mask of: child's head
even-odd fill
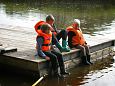
[[[73,26],[75,29],[80,28],[80,20],[78,19],[74,19]]]
[[[48,34],[50,33],[50,25],[48,24],[43,24],[41,27],[42,32]]]
[[[51,25],[53,25],[55,21],[55,17],[54,19],[53,15],[48,15],[46,18],[46,22],[50,24]]]

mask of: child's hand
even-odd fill
[[[46,60],[50,60],[50,59],[47,55],[45,58]]]
[[[55,31],[49,23],[48,26],[49,26],[51,31]]]

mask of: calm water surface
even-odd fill
[[[48,80],[47,79],[45,80],[41,83],[40,82],[40,86],[114,86],[115,84],[114,79],[115,81],[115,64],[113,59],[109,59],[111,58],[109,56],[108,58],[101,60],[97,62],[94,62],[96,63],[92,66],[86,66],[78,67],[74,69],[72,69],[70,70],[71,74],[72,75],[65,77],[67,78],[59,79],[60,78]]]
[[[101,2],[101,0],[95,0],[97,1],[90,0],[89,2],[85,0],[71,1],[67,0],[67,2],[61,1],[56,1],[51,0],[48,2],[47,0],[43,1],[33,0],[15,0],[11,2],[10,0],[0,0],[0,25],[5,26],[7,25],[15,27],[15,26],[26,27],[25,30],[34,32],[33,28],[36,22],[37,22],[40,20],[45,20],[45,17],[49,14],[53,14],[56,20],[56,24],[59,29],[64,29],[71,24],[74,18],[77,18],[81,20],[81,27],[84,33],[84,34],[96,36],[94,35],[104,35],[113,33],[115,28],[115,6],[111,4],[113,4],[114,3],[106,2]]]
[[[56,1],[56,0],[52,2],[52,0],[49,3],[47,0],[43,1],[33,0],[12,0],[14,1],[6,0],[0,0],[0,28],[2,28],[5,26],[9,27],[8,29],[12,29],[10,27],[25,27],[25,31],[35,32],[33,28],[36,22],[40,20],[45,20],[45,17],[49,14],[53,14],[56,20],[56,24],[59,29],[64,29],[69,25],[71,24],[74,18],[79,18],[81,21],[81,27],[84,33],[84,35],[88,40],[91,36],[95,36],[111,38],[115,39],[114,35],[115,29],[115,10],[114,3],[109,2],[101,2],[101,0],[95,0],[97,1],[90,0],[90,2],[85,0],[72,1],[68,0],[66,1],[68,2],[60,1]],[[109,58],[110,59],[107,58],[95,63],[93,66],[89,66],[77,67],[73,69],[70,70],[71,74],[72,75],[65,77],[67,78],[59,79],[47,79],[43,80],[40,84],[40,86],[89,86],[114,86],[115,84],[115,64],[113,59]],[[29,77],[29,78],[18,75],[15,75],[7,73],[1,73],[0,76],[0,86],[30,86],[36,81]]]
[[[99,62],[95,62],[94,65],[90,66],[81,66],[74,68],[70,69],[69,71],[71,74],[70,75],[63,78],[46,78],[40,83],[36,86],[114,86],[115,84],[115,57],[113,57],[109,56],[109,57],[103,59],[98,61]],[[31,86],[37,79],[36,80],[32,78],[28,77],[26,77],[18,75],[11,74],[7,72],[3,73],[0,73],[0,86]]]

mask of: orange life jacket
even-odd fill
[[[39,23],[38,21],[34,27],[36,32],[38,33],[38,27],[39,27],[44,24],[46,24],[46,22],[44,21],[39,21]],[[51,32],[55,35],[58,33],[54,31],[56,30],[51,30]],[[53,28],[52,25],[51,27]]]
[[[34,27],[36,32],[38,33],[39,28],[37,28],[44,24],[46,24],[46,22],[44,21],[39,21],[39,23],[38,21]]]
[[[42,45],[42,51],[49,51],[51,48],[51,46],[52,34],[51,32],[48,34],[43,33],[42,30],[38,30],[38,37],[41,37],[41,35],[44,39],[44,41]]]
[[[73,36],[72,40],[72,44],[74,45],[81,44],[79,45],[84,45],[85,44],[85,40],[81,31],[79,30],[74,29],[72,26],[69,26],[67,29],[68,32],[71,31],[75,33],[77,35]]]

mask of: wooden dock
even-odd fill
[[[0,64],[8,66],[9,70],[11,68],[19,69],[22,70],[17,72],[22,73],[30,73],[34,75],[34,74],[40,76],[46,73],[47,71],[47,63],[45,59],[41,59],[40,57],[35,56],[36,52],[35,46],[36,42],[35,40],[36,38],[36,34],[34,30],[30,31],[25,30],[25,28],[19,27],[10,27],[0,26],[0,44],[3,44],[0,47],[1,52],[2,50],[2,53],[0,53]],[[114,46],[115,45],[115,41],[114,39],[100,38],[96,37],[92,37],[87,40],[87,41],[90,46],[91,52],[91,59],[92,61],[96,61],[96,60],[104,58],[105,55],[111,55],[109,54],[113,53],[112,46]],[[79,55],[80,50],[76,49],[74,49],[69,52],[63,52],[63,57],[66,69],[72,68],[73,67],[79,64],[80,60]]]

